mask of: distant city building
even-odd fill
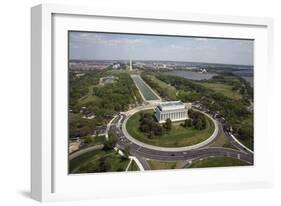
[[[140,67],[138,68],[143,68],[147,65],[143,63],[138,63],[140,62],[136,63],[135,62],[135,66]]]
[[[207,70],[205,69],[201,69],[201,73],[207,73]]]
[[[118,77],[112,76],[108,76],[100,78],[100,84],[110,84],[114,83],[114,81],[118,79]]]
[[[156,106],[156,112],[155,116],[159,123],[163,123],[168,119],[169,119],[173,122],[176,121],[180,121],[188,119],[188,109],[185,104],[180,101],[171,101],[167,102],[163,102]]]
[[[96,70],[100,70],[108,68],[108,65],[109,67],[111,63],[107,62],[108,63],[103,63],[87,62],[79,62],[75,63],[70,63],[69,65],[69,69],[72,71],[87,71]]]
[[[120,68],[121,65],[119,64],[115,64],[111,67],[114,69],[116,69]]]
[[[77,79],[78,78],[79,78],[85,75],[85,73],[78,73],[75,75]]]
[[[94,119],[96,116],[92,113],[90,113],[92,112],[88,113],[82,116],[83,119]]]

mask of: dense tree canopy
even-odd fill
[[[153,137],[153,135],[162,135],[163,133],[163,128],[160,124],[155,121],[153,114],[147,113],[141,113],[140,122],[140,131],[141,131],[148,134],[149,137]]]
[[[193,110],[189,110],[188,112],[189,118],[191,118],[190,122],[191,123],[187,122],[187,125],[190,125],[195,128],[199,130],[205,129],[206,127],[206,119],[204,115],[204,114],[201,113]]]
[[[100,78],[106,76],[112,75],[110,70],[105,69],[100,71],[98,70],[89,71],[85,72],[85,75],[75,79],[75,76],[71,71],[69,77],[69,108],[71,111],[69,121],[69,138],[80,136],[81,137],[93,134],[93,130],[98,126],[103,126],[118,112],[128,110],[131,105],[141,104],[142,99],[134,83],[129,74],[125,73],[120,73],[114,74],[116,80],[112,83],[104,84],[100,84]],[[86,114],[90,114],[95,115],[93,119],[82,118]]]
[[[203,106],[211,111],[218,112],[225,117],[226,123],[232,127],[234,133],[241,139],[252,139],[253,137],[253,129],[252,113],[247,109],[250,105],[250,101],[253,101],[253,89],[247,81],[239,76],[232,73],[223,73],[219,75],[215,76],[209,80],[205,80],[205,82],[212,83],[221,83],[229,85],[233,88],[231,89],[239,92],[242,97],[242,100],[236,99],[232,99],[199,84],[194,80],[190,80],[180,77],[158,73],[153,74],[159,79],[175,87],[178,91],[177,99],[186,102],[190,102],[199,101]],[[201,120],[196,122],[198,128],[204,126],[204,122],[205,121]]]
[[[104,142],[104,150],[110,150],[114,148],[117,142],[117,137],[115,133],[113,132],[109,132],[108,136],[108,140]]]

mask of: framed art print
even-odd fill
[[[272,20],[267,18],[199,15],[178,13],[163,14],[144,11],[130,11],[51,5],[40,5],[32,8],[32,197],[40,201],[48,201],[136,195],[175,193],[198,190],[263,187],[271,185],[272,171],[271,155],[272,151],[272,138],[267,133],[267,109],[270,105],[270,80],[273,74],[271,66],[272,38]]]

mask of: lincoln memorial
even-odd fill
[[[168,119],[169,119],[173,122],[175,121],[179,121],[183,120],[188,119],[188,110],[186,106],[180,101],[170,101],[168,102],[163,102],[156,106],[155,111],[156,109],[156,113],[155,115],[159,123],[163,123]]]

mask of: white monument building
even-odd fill
[[[188,119],[188,109],[185,105],[185,104],[180,101],[171,101],[167,102],[163,102],[156,106],[156,113],[155,115],[159,123],[163,123],[168,119],[169,119],[173,122],[175,121],[179,121],[183,120]]]
[[[130,58],[130,71],[132,71],[133,70],[132,65],[132,60]]]

